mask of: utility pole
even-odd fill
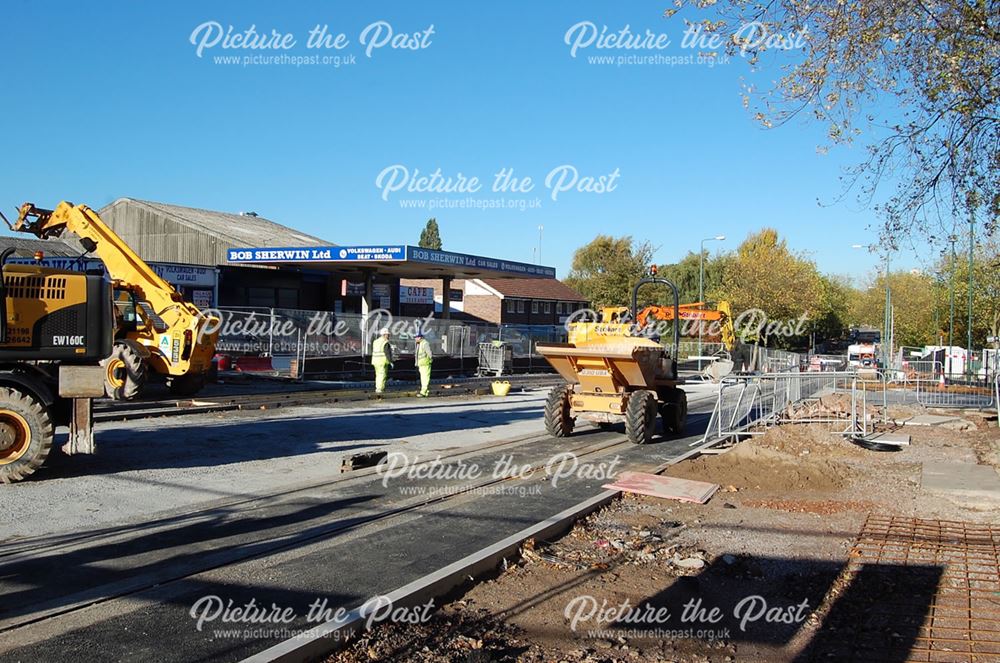
[[[970,229],[968,263],[968,317],[967,340],[966,371],[971,380],[972,368],[971,364],[972,356],[972,336],[973,314],[973,291],[974,277],[973,272],[974,250],[974,240],[975,224],[974,211],[970,211]]]
[[[722,241],[726,239],[725,235],[719,235],[714,237],[701,240],[699,259],[700,257],[699,280],[699,302],[704,302],[704,256],[705,250],[704,245],[706,241]],[[703,327],[704,320],[699,317],[698,356],[698,370],[701,371],[702,341]],[[680,323],[680,321],[675,321],[675,325]]]
[[[539,225],[538,228],[539,236],[538,243],[537,264],[541,264],[542,258],[542,235],[544,227],[543,225]]]

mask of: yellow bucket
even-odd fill
[[[505,396],[509,393],[511,388],[511,384],[507,381],[493,381],[492,384],[492,390],[495,396]]]

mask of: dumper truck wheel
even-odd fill
[[[46,407],[33,396],[12,388],[0,388],[0,483],[11,483],[21,480],[35,472],[44,463],[52,448],[54,429],[50,415]]]
[[[555,386],[550,392],[545,405],[545,428],[549,435],[558,438],[569,436],[573,431],[575,422],[571,414],[571,399],[573,392],[572,385]]]
[[[146,384],[148,376],[148,366],[143,357],[131,346],[121,343],[116,343],[110,356],[100,362],[105,370],[105,392],[108,397],[114,400],[131,400],[139,396]]]
[[[626,408],[625,419],[626,434],[629,441],[635,444],[645,444],[651,442],[654,436],[657,411],[657,398],[654,392],[645,390],[631,392]]]
[[[665,402],[661,404],[660,411],[664,432],[679,435],[683,435],[685,430],[687,415],[687,401],[685,392],[679,389],[673,389],[667,392]]]
[[[177,376],[169,379],[167,385],[170,393],[174,396],[183,398],[193,396],[199,392],[204,386],[206,381],[204,373],[196,375],[191,375]]]

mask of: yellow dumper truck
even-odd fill
[[[583,418],[604,428],[624,421],[627,438],[638,445],[650,442],[654,436],[657,414],[662,420],[664,433],[683,434],[687,412],[687,398],[680,386],[683,382],[676,374],[681,315],[677,287],[669,280],[653,276],[642,279],[633,289],[630,316],[615,315],[615,321],[571,322],[568,343],[539,343],[536,348],[568,383],[552,388],[545,406],[545,423],[547,432],[554,437],[565,437],[572,433],[576,419]],[[668,286],[673,293],[672,344],[669,352],[659,341],[659,329],[638,324],[638,293],[642,286],[655,283]]]

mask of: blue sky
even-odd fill
[[[415,242],[428,216],[438,217],[446,249],[530,262],[543,225],[542,261],[566,275],[573,250],[599,233],[631,236],[658,245],[657,262],[676,261],[705,237],[724,233],[728,239],[712,248],[734,248],[748,233],[768,224],[779,229],[793,248],[809,252],[824,272],[863,276],[878,259],[850,245],[875,241],[875,215],[850,200],[835,204],[841,168],[861,156],[861,146],[817,154],[824,128],[801,121],[771,131],[761,129],[741,106],[740,77],[766,83],[779,75],[775,68],[754,75],[741,59],[713,67],[695,64],[613,65],[588,63],[588,56],[698,54],[680,47],[684,26],[680,15],[663,19],[666,2],[375,3],[297,2],[46,3],[15,0],[2,8],[6,35],[3,176],[0,180],[0,203],[8,210],[24,200],[54,206],[61,198],[100,207],[121,195],[226,211],[248,210],[340,244]],[[574,59],[564,41],[568,28],[580,22],[668,34],[673,43],[664,50],[639,53],[583,48]],[[451,176],[480,177],[483,189],[471,196],[394,192],[385,200],[375,181],[380,172],[393,165]],[[291,33],[298,44],[289,50],[248,50],[206,45],[200,58],[190,40],[197,26],[211,21],[243,31]],[[619,173],[612,192],[565,191],[554,202],[543,181],[554,168],[569,165],[583,178]],[[375,48],[369,58],[359,40],[363,29],[384,20],[396,36],[434,29],[420,50]],[[540,201],[540,207],[523,210],[403,208],[445,198]],[[337,55],[357,62],[343,65],[225,64],[215,58],[284,55],[295,57]],[[528,194],[489,191],[495,173],[504,167],[535,180],[535,189]],[[306,49],[309,30],[324,23],[332,34],[344,33],[349,44],[341,50]],[[893,267],[913,264],[913,257],[897,256]]]

